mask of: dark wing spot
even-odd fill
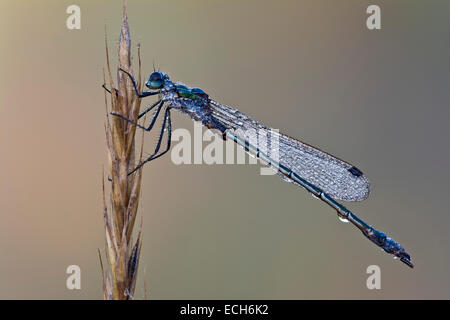
[[[353,166],[354,167],[352,167],[349,169],[348,170],[350,173],[357,177],[359,177],[363,175],[363,173],[357,168]]]

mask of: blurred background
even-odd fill
[[[235,107],[258,120],[354,164],[370,178],[372,189],[367,201],[347,204],[350,210],[400,242],[411,255],[416,268],[412,270],[381,251],[351,225],[340,223],[334,211],[304,191],[273,176],[260,176],[258,165],[174,165],[168,155],[145,167],[140,213],[143,217],[143,244],[136,298],[143,298],[145,280],[150,299],[450,299],[450,214],[447,200],[450,189],[449,107],[450,95],[450,2],[446,1],[205,1],[128,1],[128,14],[133,46],[141,42],[144,74],[150,74],[153,62],[173,79],[205,90],[213,99]],[[105,114],[102,69],[105,65],[104,25],[107,29],[112,61],[117,62],[116,52],[122,13],[122,1],[0,1],[1,66],[0,81],[0,299],[102,299],[102,284],[97,248],[104,249],[101,191],[102,167],[107,164],[104,130]],[[66,290],[66,267],[73,264],[81,266],[81,290]],[[382,30],[366,29],[366,8],[371,4],[380,5]],[[66,29],[66,8],[73,3],[81,7],[81,30]],[[367,290],[367,266],[378,265],[381,269],[381,290]],[[173,112],[174,128],[194,129],[192,120]],[[145,139],[145,151],[153,151],[156,136]]]

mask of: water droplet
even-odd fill
[[[349,223],[349,220],[343,217],[338,215],[339,220],[344,223]]]
[[[316,195],[310,192],[311,196],[315,198],[315,199],[319,199]]]
[[[399,258],[396,256],[394,256],[393,259],[396,260]]]

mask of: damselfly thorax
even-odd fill
[[[161,91],[161,99],[166,103],[169,108],[177,110],[187,115],[194,120],[200,122],[209,129],[214,129],[218,130],[223,134],[227,128],[219,121],[213,117],[213,111],[211,105],[212,100],[209,97],[201,88],[191,88],[181,83],[175,83],[166,80],[166,84]]]

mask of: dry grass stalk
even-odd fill
[[[125,300],[133,298],[136,283],[141,244],[141,232],[133,243],[132,235],[137,213],[141,184],[142,171],[138,170],[135,174],[128,176],[128,172],[132,170],[136,164],[135,153],[135,126],[117,117],[109,117],[108,102],[107,96],[111,96],[110,111],[122,114],[128,118],[137,121],[140,105],[140,99],[136,96],[129,78],[117,69],[117,88],[115,88],[112,77],[107,40],[105,31],[105,41],[109,87],[112,94],[105,93],[105,99],[107,120],[105,125],[109,170],[109,177],[111,177],[110,209],[108,209],[105,193],[104,177],[103,180],[103,198],[106,241],[106,258],[107,264],[104,270],[102,261],[101,261],[104,295],[104,299]],[[125,4],[118,51],[119,67],[133,74],[131,62],[131,44]],[[138,48],[139,64],[138,87],[141,91],[141,72],[140,49]],[[142,145],[139,156],[142,157]]]

